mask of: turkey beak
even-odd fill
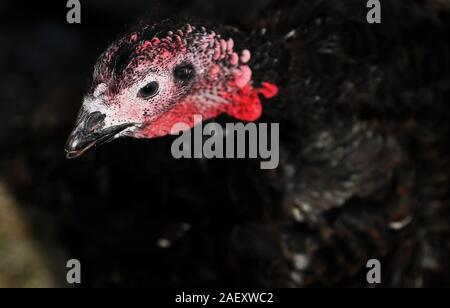
[[[135,124],[124,124],[105,128],[105,115],[100,112],[95,112],[88,114],[82,111],[79,116],[77,121],[76,128],[73,130],[68,139],[65,146],[66,155],[67,159],[71,159],[79,157],[94,146],[98,146],[111,141],[120,133]]]

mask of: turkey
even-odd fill
[[[142,22],[107,48],[95,65],[92,82],[65,148],[68,158],[76,158],[95,147],[123,137],[140,139],[173,138],[169,135],[174,124],[184,122],[193,128],[195,115],[201,115],[204,121],[280,123],[280,166],[274,170],[260,170],[256,160],[203,161],[198,164],[213,179],[213,174],[227,184],[216,197],[228,202],[222,250],[230,275],[242,285],[270,287],[291,287],[349,285],[366,285],[366,264],[369,259],[379,259],[383,267],[383,285],[388,286],[425,286],[437,281],[443,285],[450,285],[449,278],[441,274],[449,271],[449,243],[441,242],[449,236],[449,156],[447,139],[449,135],[449,6],[446,1],[386,1],[382,3],[382,24],[369,24],[366,19],[367,9],[365,1],[285,1],[271,5],[250,30],[190,19],[170,19],[150,24]]]

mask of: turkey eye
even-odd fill
[[[185,82],[190,80],[194,78],[195,74],[195,70],[192,64],[184,64],[175,68],[174,73],[175,78],[177,79]]]
[[[153,97],[157,95],[158,93],[159,88],[159,84],[156,82],[151,82],[139,90],[139,96],[145,99],[148,99]]]

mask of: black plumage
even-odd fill
[[[422,2],[395,1],[383,4],[383,23],[375,25],[368,24],[365,18],[366,8],[358,1],[317,1],[313,3],[285,1],[279,4],[274,24],[272,14],[263,22],[264,32],[277,37],[284,32],[288,36],[277,47],[270,38],[267,50],[259,49],[263,58],[271,59],[270,44],[278,54],[281,48],[286,49],[286,56],[280,56],[279,71],[271,65],[270,74],[277,73],[283,86],[278,101],[267,103],[264,121],[280,121],[283,165],[268,181],[278,194],[277,199],[268,201],[260,221],[238,226],[233,237],[236,254],[247,259],[259,281],[268,286],[332,285],[351,277],[358,277],[361,283],[367,259],[378,258],[390,267],[390,274],[383,277],[386,286],[407,285],[411,286],[428,285],[430,277],[447,266],[447,251],[439,245],[432,247],[439,233],[448,234],[447,228],[437,230],[426,223],[436,213],[443,218],[441,227],[446,224],[448,188],[447,144],[449,111],[447,98],[449,93],[448,33],[449,25],[448,5],[432,1]],[[407,264],[391,268],[392,261],[406,253],[409,257]],[[268,242],[276,242],[276,246],[264,245]],[[285,5],[291,13],[282,11]],[[260,75],[267,70],[262,66]]]

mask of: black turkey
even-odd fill
[[[240,285],[279,287],[350,285],[365,285],[366,261],[379,258],[383,265],[383,283],[387,286],[423,286],[434,280],[448,286],[450,280],[438,273],[449,272],[449,246],[440,242],[449,236],[449,152],[447,139],[449,135],[449,4],[444,1],[383,1],[382,6],[382,24],[367,24],[365,1],[276,1],[258,21],[253,31],[246,32],[230,26],[222,26],[202,21],[170,19],[154,24],[142,23],[116,41],[103,53],[95,67],[92,86],[86,96],[73,132],[65,146],[69,158],[78,157],[92,147],[123,137],[143,138],[168,137],[171,126],[180,120],[194,126],[193,115],[200,114],[206,120],[214,120],[222,123],[232,121],[259,121],[265,123],[280,123],[280,168],[270,171],[260,171],[255,160],[194,162],[210,185],[203,187],[205,208],[222,205],[223,216],[211,218],[217,224],[210,236],[219,242],[217,249],[232,281]],[[215,190],[213,198],[206,190]]]

